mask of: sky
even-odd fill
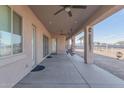
[[[94,26],[94,42],[108,43],[110,44],[115,43],[119,41],[124,41],[124,9],[121,10],[117,12],[111,16],[102,21]],[[83,32],[81,33],[80,34],[76,36],[76,43],[79,43],[80,41],[78,39],[85,34]]]
[[[94,39],[95,43],[97,40],[97,42],[108,43],[114,43],[120,41],[124,41],[124,9],[122,10],[121,10],[113,15],[111,16],[99,23],[94,26]]]
[[[76,36],[75,38],[75,42],[76,44],[80,43],[79,38],[85,35],[84,34],[82,31],[81,33]]]

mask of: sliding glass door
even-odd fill
[[[49,40],[47,36],[43,35],[43,57],[44,57],[49,54]]]

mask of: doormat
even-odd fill
[[[31,72],[41,71],[41,70],[45,69],[45,66],[39,65],[35,67]]]
[[[48,58],[53,58],[51,55],[49,56],[46,57]]]

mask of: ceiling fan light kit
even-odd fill
[[[66,8],[65,9],[66,12],[68,12],[72,10],[68,7]]]
[[[61,5],[62,8],[53,14],[56,15],[62,12],[63,11],[67,12],[69,17],[72,17],[72,11],[70,10],[75,9],[86,9],[88,7],[84,5]]]

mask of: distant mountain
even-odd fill
[[[119,41],[114,44],[124,45],[124,41]]]

